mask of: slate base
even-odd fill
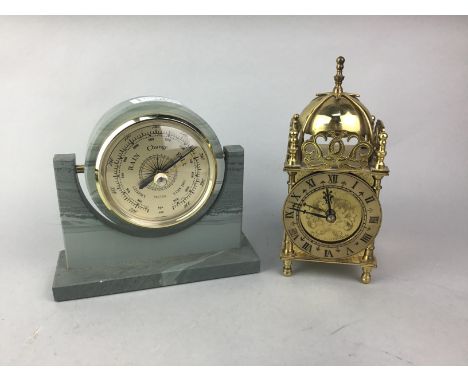
[[[123,267],[114,267],[103,269],[89,269],[79,268],[67,270],[66,265],[65,251],[60,251],[52,289],[55,301],[62,301],[99,296],[194,282],[199,281],[256,273],[260,271],[260,260],[246,237],[242,233],[242,244],[240,248],[231,249],[194,255],[189,255],[178,257],[168,257],[154,262]]]

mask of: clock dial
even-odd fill
[[[190,126],[179,121],[164,119],[153,119],[135,123],[110,137],[99,153],[96,168],[98,191],[106,207],[124,220],[134,225],[151,228],[160,228],[176,225],[188,219],[201,209],[213,190],[216,177],[216,161],[209,144],[201,135]]]
[[[355,175],[345,174],[315,173],[300,180],[291,190],[286,200],[283,211],[283,218],[287,233],[294,245],[308,256],[318,257],[339,258],[350,256],[361,251],[372,243],[380,228],[381,216],[380,204],[372,188],[364,181]]]
[[[323,218],[306,212],[299,215],[301,225],[309,235],[318,241],[328,243],[338,243],[343,241],[354,235],[361,223],[362,219],[362,214],[361,205],[357,197],[345,190],[335,187],[326,187],[325,190],[320,189],[310,194],[302,200],[306,210],[315,211],[322,211]],[[328,207],[325,198],[327,194],[330,199],[330,207]]]

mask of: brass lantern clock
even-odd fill
[[[378,265],[374,254],[374,243],[382,221],[382,213],[379,198],[382,177],[389,175],[389,171],[385,164],[387,134],[383,123],[375,118],[359,100],[357,94],[343,92],[342,85],[344,77],[342,73],[345,58],[338,57],[334,88],[332,92],[318,94],[301,113],[293,115],[290,126],[287,155],[284,169],[288,174],[288,194],[283,209],[283,221],[285,230],[281,255],[284,276],[292,275],[292,261],[305,261],[356,265],[362,267],[361,281],[367,285],[371,279],[371,270]]]

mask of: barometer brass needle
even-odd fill
[[[323,215],[312,212],[305,210],[298,209],[296,208],[292,208],[291,206],[291,209],[296,211],[308,214],[322,218],[327,218],[327,216],[325,215]]]
[[[175,159],[161,169],[157,168],[154,170],[152,174],[140,181],[139,185],[139,189],[142,189],[149,185],[153,180],[157,173],[165,173],[177,163],[185,157],[197,147],[193,146],[190,146],[190,148],[187,152],[180,156],[175,158]]]
[[[155,176],[157,172],[153,173],[155,174],[152,174],[144,179],[139,183],[139,188],[140,190],[144,188],[153,181],[154,177]]]
[[[163,168],[158,172],[166,172],[177,163],[184,158],[196,148],[195,146],[191,146],[189,150],[184,154],[176,158]]]

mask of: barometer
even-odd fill
[[[114,107],[101,118],[91,135],[84,165],[76,165],[74,154],[54,156],[54,164],[61,220],[64,236],[65,250],[60,253],[53,287],[55,300],[64,300],[108,294],[258,272],[260,261],[242,231],[243,150],[241,146],[221,146],[212,128],[200,117],[177,101],[161,97],[148,96],[131,99]],[[85,179],[80,182],[79,173],[84,173]]]

